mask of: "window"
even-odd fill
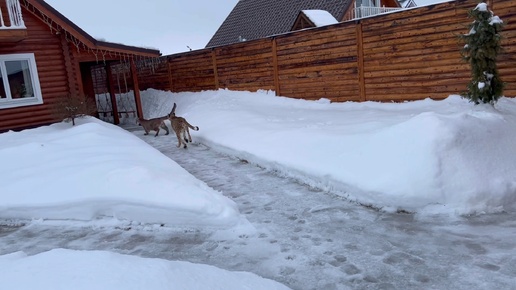
[[[0,109],[42,104],[43,102],[34,54],[32,53],[28,53],[24,54],[20,54],[0,55]]]

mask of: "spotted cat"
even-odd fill
[[[148,135],[150,131],[156,131],[155,137],[159,135],[160,128],[164,129],[166,131],[165,135],[169,135],[169,130],[164,121],[168,119],[168,115],[163,117],[155,118],[147,120],[142,118],[137,118],[137,124],[141,125],[143,127],[145,131],[144,135]]]
[[[188,123],[185,118],[176,116],[175,113],[176,105],[174,102],[173,108],[171,112],[168,116],[171,123],[172,128],[176,134],[178,141],[177,147],[180,148],[183,144],[183,148],[187,148],[187,143],[192,141],[192,139],[189,130],[190,129],[197,131],[199,130],[199,126],[194,126]]]

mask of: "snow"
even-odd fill
[[[201,130],[195,134],[199,142],[212,146],[264,167],[273,169],[308,184],[334,192],[356,202],[389,211],[401,210],[422,213],[443,213],[462,214],[491,213],[516,209],[516,157],[513,149],[516,144],[516,134],[513,129],[516,125],[516,101],[504,97],[495,108],[489,105],[475,106],[458,96],[451,96],[442,101],[427,100],[397,104],[368,102],[362,103],[331,103],[327,100],[309,101],[278,97],[272,92],[234,92],[226,90],[176,94],[152,90],[142,92],[144,108],[159,115],[167,114],[175,101],[179,107],[177,113],[195,121]]]
[[[314,24],[317,27],[334,24],[338,23],[338,22],[328,11],[324,10],[302,10],[302,11]]]
[[[477,5],[474,9],[474,10],[478,10],[482,12],[487,12],[488,10],[487,4],[483,2],[482,2],[478,4]]]
[[[161,153],[126,131],[120,128],[93,118],[77,120],[80,125],[73,127],[67,122],[20,132],[8,132],[0,135],[0,159],[4,161],[0,167],[2,185],[0,210],[3,218],[22,219],[57,219],[90,220],[106,216],[139,221],[145,223],[165,224],[169,226],[190,225],[216,227],[226,227],[239,223],[241,219],[238,215],[238,210],[233,202],[196,179],[174,162],[163,157]],[[170,210],[176,214],[170,216]]]
[[[490,19],[490,20],[489,24],[492,25],[499,24],[503,24],[503,21],[499,18],[501,17],[494,15],[496,16],[492,16]]]
[[[79,251],[60,249],[56,249],[32,256],[28,256],[21,252],[0,256],[0,279],[4,289],[28,290],[39,289],[65,290],[69,289],[84,290],[94,289],[99,290],[109,290],[116,289],[133,290],[150,289],[154,290],[167,289],[203,289],[226,290],[257,289],[289,289],[286,287],[273,281],[261,278],[251,273],[227,271],[211,266],[178,261],[168,261],[160,259],[143,258],[102,251]]]
[[[487,3],[482,2],[478,4],[477,5],[474,9],[482,12],[489,12]],[[489,25],[503,24],[503,22],[498,16],[494,15],[489,19]],[[490,13],[493,14],[493,12]]]
[[[512,212],[516,209],[516,100],[502,97],[495,106],[473,104],[455,95],[440,101],[426,100],[402,103],[332,103],[326,99],[311,101],[276,97],[272,91],[242,92],[224,90],[189,93],[171,93],[152,89],[141,92],[145,118],[166,115],[177,102],[176,113],[201,129],[191,133],[194,141],[249,162],[354,202],[371,206],[385,212],[408,211],[424,216],[473,215]],[[59,220],[117,224],[130,222],[150,229],[173,228],[206,229],[224,232],[253,232],[253,228],[232,200],[197,179],[159,151],[126,130],[92,118],[84,118],[73,128],[70,123],[60,123],[34,129],[0,134],[0,201],[0,220]],[[30,256],[22,251],[0,256],[2,285],[10,289],[63,289],[78,284],[89,289],[113,289],[114,282],[121,289],[138,289],[138,283],[169,289],[214,289],[215,285],[223,289],[260,289],[284,289],[281,284],[247,273],[237,273],[203,265],[130,256],[108,252],[55,249]],[[175,136],[144,137],[170,142],[170,150],[192,150],[175,147]]]
[[[466,36],[475,34],[476,32],[476,31],[475,27],[471,27],[471,28],[468,34],[466,34]]]

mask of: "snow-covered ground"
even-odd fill
[[[330,190],[353,201],[387,211],[408,211],[422,214],[431,213],[466,214],[499,212],[516,209],[516,99],[502,98],[495,108],[489,105],[474,105],[458,96],[452,96],[442,101],[427,100],[402,103],[331,103],[327,100],[309,101],[275,97],[273,92],[233,92],[225,90],[177,94],[150,90],[143,93],[144,115],[151,117],[167,114],[176,102],[177,114],[185,117],[202,130],[194,134],[199,141],[240,158],[280,172],[315,187]]]
[[[219,290],[264,289],[289,289],[273,281],[261,278],[251,273],[241,272],[230,272],[210,266],[178,261],[168,261],[161,259],[142,258],[103,251],[77,251],[62,249],[55,249],[32,256],[28,256],[21,252],[0,256],[2,289],[31,290],[35,289],[62,290],[74,289],[81,290],[107,290],[122,289],[127,290],[158,289],[214,289]]]
[[[326,100],[306,101],[276,97],[270,92],[232,92],[227,90],[178,94],[147,89],[142,95],[145,116],[149,118],[167,114],[176,102],[176,113],[201,129],[191,133],[195,143],[188,149],[176,148],[175,136],[144,136],[149,143],[156,142],[179,155],[198,152],[199,144],[286,177],[313,188],[311,205],[301,204],[299,215],[278,212],[274,217],[288,216],[287,220],[298,225],[289,229],[291,242],[285,244],[271,237],[280,233],[264,232],[264,227],[277,221],[266,217],[260,225],[247,220],[259,211],[244,208],[251,204],[271,199],[262,207],[269,212],[275,199],[270,188],[287,188],[285,183],[263,184],[255,173],[248,173],[251,182],[264,190],[240,205],[192,176],[176,163],[129,132],[91,118],[81,120],[76,128],[64,123],[25,131],[0,134],[0,200],[0,217],[7,226],[0,229],[0,238],[6,237],[9,242],[0,247],[0,252],[6,254],[22,248],[29,256],[20,252],[0,257],[1,266],[15,269],[2,272],[1,280],[9,281],[11,289],[45,284],[65,287],[78,275],[93,289],[107,289],[117,281],[127,286],[142,266],[151,265],[160,280],[154,282],[170,286],[167,274],[175,269],[187,276],[197,277],[207,271],[219,280],[200,279],[188,280],[201,289],[213,289],[213,285],[245,285],[249,281],[254,289],[281,289],[283,285],[246,273],[233,273],[200,265],[143,258],[141,250],[128,253],[142,257],[132,257],[104,252],[86,252],[59,249],[49,252],[32,252],[42,241],[30,242],[36,232],[44,238],[52,220],[66,221],[66,227],[58,221],[51,233],[75,225],[84,229],[85,222],[93,233],[99,228],[137,226],[152,234],[174,229],[207,233],[211,236],[204,246],[217,251],[217,244],[234,243],[221,248],[220,253],[229,251],[235,269],[250,255],[264,261],[256,271],[248,265],[246,270],[273,277],[273,269],[279,268],[283,278],[296,272],[296,264],[307,264],[300,273],[308,273],[312,267],[328,267],[316,272],[318,276],[327,273],[339,282],[338,273],[349,275],[342,283],[308,280],[315,285],[328,285],[341,290],[351,286],[357,279],[378,285],[404,286],[433,281],[431,273],[439,273],[440,282],[431,282],[438,287],[454,281],[467,288],[511,285],[516,275],[513,258],[514,244],[505,240],[514,234],[514,224],[503,219],[513,216],[516,203],[516,100],[503,98],[495,107],[475,106],[455,95],[443,101],[428,100],[398,104],[358,103],[332,104]],[[389,221],[398,219],[396,211],[411,212],[412,221],[403,222],[402,231],[412,232],[415,236],[392,235],[381,219],[375,222],[372,214],[355,212],[368,211],[359,204],[370,206],[388,215]],[[382,255],[382,264],[402,272],[415,271],[409,281],[399,281],[398,274],[385,272],[385,267],[348,256],[357,252],[361,244],[367,245],[367,260]],[[315,218],[331,218],[317,222],[318,227],[337,222],[353,242],[331,240],[340,227],[333,225],[320,237],[315,237],[314,229],[303,230]],[[478,236],[470,232],[478,227],[449,228],[465,215],[487,216],[481,227],[485,234]],[[306,237],[317,250],[303,258],[289,253]],[[244,253],[232,252],[231,247],[243,247],[241,239],[269,239],[266,243],[254,243]],[[69,270],[79,264],[92,268],[89,273],[79,273],[57,267],[41,267],[41,263],[59,265]],[[423,222],[437,218],[444,232],[422,229]],[[17,284],[34,271],[43,279],[36,284]],[[107,265],[114,275],[105,277],[105,268],[94,267],[89,257]],[[341,196],[331,199],[319,208],[317,194]],[[297,189],[288,191],[284,204],[302,194]],[[383,257],[383,253],[412,246],[417,247]],[[289,265],[279,267],[269,259],[288,260]],[[178,279],[174,289],[185,289],[187,281]],[[458,270],[448,271],[442,263],[457,264]],[[440,257],[443,244],[454,248]],[[332,247],[341,243],[343,254],[338,253]],[[227,269],[228,261],[212,262]],[[471,275],[471,283],[465,284],[463,275]],[[465,252],[455,250],[456,245],[467,247]],[[375,223],[382,226],[377,230],[367,228]],[[25,229],[16,230],[20,224],[31,224]],[[334,210],[340,214],[336,221],[332,218]],[[98,248],[120,252],[120,248],[103,248]],[[238,198],[238,193],[232,192],[230,198]],[[489,280],[495,271],[496,282]],[[298,281],[290,283],[300,289]],[[461,237],[460,242],[448,236]],[[45,230],[37,231],[39,223]],[[103,236],[102,241],[114,239]],[[418,243],[418,236],[426,237]],[[383,278],[390,283],[381,284]]]

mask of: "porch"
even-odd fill
[[[19,42],[27,37],[27,30],[22,15],[22,11],[19,0],[0,0],[0,42],[4,43],[9,42]]]
[[[397,1],[389,0],[353,0],[353,6],[347,12],[343,20],[344,21],[354,20],[373,16],[382,14],[404,10]]]
[[[392,12],[403,10],[405,8],[397,7],[380,7],[366,6],[362,5],[351,10],[351,20],[363,18],[377,15]]]

